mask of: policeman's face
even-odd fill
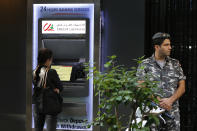
[[[158,45],[157,50],[160,56],[169,56],[171,52],[172,47],[171,49],[171,43],[169,39],[165,39],[161,45]]]

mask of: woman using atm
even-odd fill
[[[60,95],[60,93],[62,90],[62,85],[60,81],[59,77],[56,71],[57,70],[50,69],[53,57],[53,55],[52,51],[46,48],[39,49],[37,61],[38,59],[38,64],[36,68],[33,72],[33,86],[34,84],[32,100],[33,106],[34,125],[35,131],[43,131],[44,124],[46,121],[46,130],[49,131],[55,131],[56,129],[57,120],[57,116],[61,111],[62,103],[62,99]]]

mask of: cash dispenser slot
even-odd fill
[[[88,58],[88,48],[87,41],[84,39],[43,39],[42,42],[43,46],[52,50],[54,54],[53,53],[54,59],[54,64],[56,60],[60,60],[58,61],[67,64],[65,63],[70,63],[74,60],[72,59],[76,59],[76,61],[72,63],[74,64],[78,61],[79,63],[80,58]]]

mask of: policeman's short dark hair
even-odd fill
[[[170,34],[166,33],[165,33],[160,32],[156,33],[153,35],[152,40],[153,45],[161,45],[165,39],[170,39]]]

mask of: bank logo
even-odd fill
[[[43,28],[44,31],[54,31],[54,29],[53,24],[50,24],[46,23]]]

